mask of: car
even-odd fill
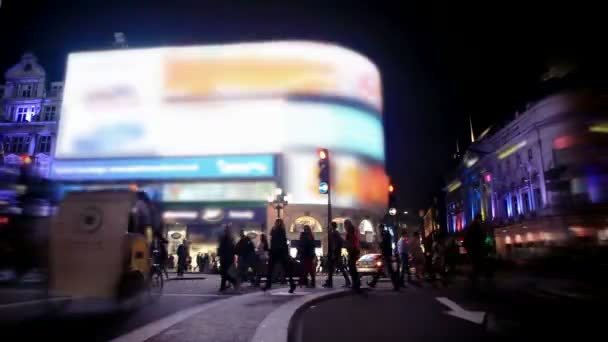
[[[366,254],[362,256],[357,260],[356,265],[358,273],[362,276],[371,275],[376,274],[379,270],[384,271],[383,259],[381,254],[374,253],[372,254]]]

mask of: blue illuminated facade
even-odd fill
[[[0,85],[0,165],[6,168],[18,169],[26,155],[33,161],[33,167],[35,172],[44,177],[48,176],[53,159],[55,147],[57,127],[61,106],[63,87],[63,82],[47,82],[45,70],[38,62],[36,57],[30,53],[25,53],[19,62],[7,70],[4,75],[5,81],[4,85]]]
[[[605,228],[608,186],[607,158],[608,135],[600,129],[607,120],[605,99],[592,94],[571,92],[557,94],[539,101],[502,128],[494,127],[473,142],[460,160],[457,169],[447,177],[446,196],[448,231],[457,234],[463,232],[476,215],[481,215],[485,225],[492,229],[495,236],[497,251],[503,256],[538,254],[547,245],[563,243],[573,237],[585,236],[597,240]]]

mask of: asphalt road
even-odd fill
[[[605,309],[598,303],[571,302],[561,298],[545,297],[522,288],[514,289],[487,286],[474,290],[469,287],[465,281],[447,288],[440,286],[434,287],[426,284],[421,288],[412,286],[395,293],[386,282],[362,295],[351,295],[318,303],[307,308],[293,320],[290,342],[309,341],[321,342],[338,341],[416,341],[445,340],[488,341],[521,338],[554,338],[558,336],[590,336],[591,330],[605,335],[604,324],[594,312]]]
[[[100,312],[57,314],[44,314],[44,302],[31,290],[24,292],[21,301],[15,300],[16,291],[9,292],[5,291],[4,302],[0,304],[0,317],[5,317],[0,325],[1,336],[12,336],[27,340],[43,339],[48,340],[89,341],[106,341],[124,334],[148,323],[158,320],[178,311],[197,305],[223,299],[231,295],[218,294],[219,280],[216,275],[206,275],[207,279],[203,280],[183,280],[166,282],[162,296],[155,301],[128,312]],[[245,287],[243,292],[254,291]],[[17,320],[24,316],[26,320]]]

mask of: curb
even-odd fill
[[[173,277],[166,280],[169,281],[178,281],[195,280],[203,280],[208,279],[205,277]]]
[[[294,323],[295,319],[302,312],[310,306],[318,302],[350,294],[352,291],[345,289],[338,289],[328,292],[321,292],[316,294],[304,296],[296,300],[286,303],[270,313],[259,325],[250,341],[253,342],[285,342],[293,340]]]

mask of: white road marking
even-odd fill
[[[162,293],[161,296],[165,296],[184,297],[224,297],[229,296],[234,294],[194,294],[174,293]],[[234,295],[238,295],[236,292]]]
[[[33,300],[27,301],[4,304],[0,305],[0,310],[5,309],[14,308],[16,307],[32,305],[46,303],[57,301],[62,301],[70,299],[66,297],[58,297],[56,298],[49,298],[37,300]]]
[[[279,296],[301,296],[310,294],[313,292],[304,292],[296,291],[293,293],[289,293],[288,290],[280,289],[282,290],[278,290],[270,291],[271,296],[272,295]]]
[[[446,314],[472,322],[478,324],[482,324],[484,320],[486,313],[482,311],[470,311],[466,310],[459,305],[453,301],[445,297],[436,297],[437,301],[438,301],[452,310],[445,312]]]

